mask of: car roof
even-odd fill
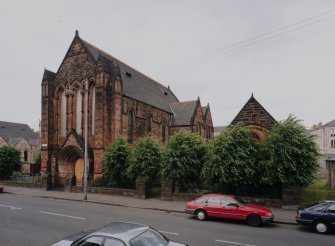
[[[150,228],[149,226],[135,223],[118,221],[120,222],[115,222],[106,225],[92,233],[89,235],[102,235],[111,237],[123,240],[124,241],[128,241],[133,238],[141,234]]]
[[[335,203],[335,200],[325,200],[323,201],[321,202],[323,203]]]
[[[203,196],[220,196],[218,197],[226,196],[234,198],[236,196],[234,195],[228,194],[214,193],[209,193],[211,194],[207,194]]]

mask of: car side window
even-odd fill
[[[310,210],[317,211],[321,211],[325,209],[328,205],[329,204],[323,203],[321,204],[319,204],[314,206],[310,208]]]
[[[197,203],[205,203],[208,199],[208,197],[206,196],[202,197],[201,197],[197,199],[196,200]]]
[[[236,203],[237,202],[233,199],[229,197],[223,197],[222,200],[222,205],[227,206],[227,205],[232,203]]]
[[[77,244],[75,245],[82,246],[99,246],[103,245],[104,237],[100,236],[90,236],[92,237],[87,238],[82,241],[81,241]]]
[[[104,245],[105,246],[125,246],[125,244],[121,241],[117,239],[111,238],[106,238]]]
[[[211,197],[207,200],[207,204],[218,205],[220,204],[220,197]]]
[[[328,207],[327,213],[328,212],[334,214],[335,214],[335,203],[334,203],[332,204]]]
[[[168,240],[162,235],[156,231],[150,228],[146,231],[138,236],[130,240],[130,245],[135,246],[164,246],[168,244]]]

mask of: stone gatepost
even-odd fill
[[[172,200],[172,196],[174,191],[174,181],[172,180],[162,178],[161,181],[161,200],[170,201]]]
[[[335,190],[335,160],[326,160],[327,176],[327,181],[328,185],[331,190]]]
[[[48,172],[42,179],[42,184],[45,186],[46,190],[52,190],[53,188],[53,178],[51,174],[51,173]]]
[[[66,175],[65,182],[65,191],[68,192],[72,192],[72,187],[76,185],[76,178],[74,174],[72,173],[70,173]]]
[[[143,199],[146,199],[147,197],[148,183],[148,177],[142,176],[138,176],[136,179],[136,193],[135,197]]]
[[[282,208],[287,209],[295,209],[300,205],[301,201],[301,186],[297,185],[299,184],[289,185],[283,184],[282,187]]]

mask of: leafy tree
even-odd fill
[[[115,140],[115,142],[108,147],[104,155],[103,162],[103,178],[106,182],[108,186],[117,187],[128,187],[130,182],[126,174],[126,171],[128,167],[128,159],[130,152],[130,150],[125,139],[121,137]]]
[[[278,183],[307,185],[314,181],[315,175],[319,168],[318,162],[319,156],[319,150],[313,136],[306,134],[306,131],[300,120],[296,119],[294,116],[290,115],[287,119],[274,126],[272,130],[266,135],[265,141],[265,145],[267,156],[264,167],[265,169],[263,181],[268,184],[274,184]]]
[[[36,165],[40,166],[41,164],[41,153],[39,152],[35,157],[34,161],[35,159],[35,165]]]
[[[260,162],[258,157],[259,145],[251,133],[251,128],[247,126],[236,125],[228,128],[217,137],[214,140],[210,145],[209,148],[202,174],[211,185],[216,185],[216,189],[221,189],[224,185],[229,187],[238,188],[244,185],[251,185],[256,186],[259,184]]]
[[[161,173],[163,177],[174,180],[176,183],[180,191],[183,192],[187,191],[187,187],[191,187],[195,184],[199,186],[200,180],[201,171],[203,164],[203,159],[206,153],[206,146],[200,136],[197,134],[185,131],[179,131],[172,136],[165,148],[163,155],[163,160],[161,169]]]
[[[15,148],[15,147],[9,145],[5,145],[2,147],[0,147],[0,179],[9,179],[13,173],[14,172],[22,171],[21,170],[20,151]]]
[[[128,167],[127,174],[130,178],[134,179],[138,176],[146,176],[150,180],[152,179],[159,173],[161,160],[161,153],[158,141],[154,138],[150,136],[146,136],[138,140],[133,147],[131,154],[130,162],[130,166]]]

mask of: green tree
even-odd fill
[[[9,179],[13,173],[13,172],[17,172],[21,171],[20,151],[15,148],[15,147],[9,145],[5,145],[2,147],[0,147],[0,179]]]
[[[35,156],[34,160],[35,162],[35,166],[36,165],[40,166],[41,164],[41,153],[40,152]]]
[[[104,154],[103,163],[103,178],[106,182],[108,186],[117,187],[129,187],[130,180],[127,178],[126,171],[128,167],[128,159],[130,152],[130,150],[125,139],[121,137],[116,139],[114,143],[109,146]]]
[[[319,158],[319,148],[314,140],[315,136],[311,136],[307,134],[305,129],[300,120],[296,119],[294,116],[290,115],[287,119],[274,126],[272,130],[266,135],[265,142],[265,147],[267,155],[264,164],[264,174],[263,181],[268,184],[274,184],[278,183],[287,184],[294,184],[307,185],[314,181],[315,175],[319,168],[318,160]]]
[[[185,131],[179,131],[172,136],[165,148],[163,154],[163,160],[161,170],[162,177],[174,180],[180,192],[186,192],[190,187],[194,186],[199,187],[200,185],[200,180],[201,172],[203,164],[203,160],[206,153],[206,145],[198,134],[193,133]]]
[[[250,185],[257,186],[259,183],[259,175],[261,167],[259,157],[258,159],[259,143],[255,139],[251,133],[251,128],[247,126],[237,125],[228,128],[223,132],[210,144],[204,167],[202,171],[202,175],[215,190],[219,190],[224,186],[232,187],[236,189],[245,185]]]
[[[131,152],[130,165],[127,171],[128,176],[132,179],[134,179],[138,176],[146,176],[150,181],[159,173],[161,160],[161,154],[160,147],[158,141],[154,138],[150,136],[146,136],[138,140],[134,146]]]

